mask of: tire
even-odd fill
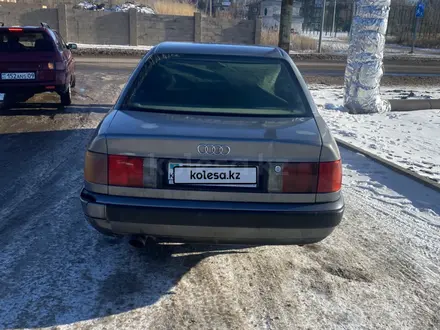
[[[34,96],[34,94],[19,94],[21,95],[16,95],[15,98],[15,103],[20,103],[25,102]]]
[[[2,108],[6,110],[12,108],[16,103],[16,97],[15,99],[14,95],[9,94],[5,94],[3,100]]]
[[[71,105],[72,101],[71,96],[71,85],[69,84],[64,92],[60,93],[60,97],[61,103],[63,106],[67,106]]]

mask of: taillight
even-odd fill
[[[21,28],[9,28],[8,31],[11,32],[23,32],[23,29]]]
[[[289,163],[283,165],[282,172],[283,179],[282,180],[282,191],[288,193],[312,193],[316,192],[317,183],[318,179],[318,163]]]
[[[321,162],[319,165],[319,174],[318,193],[328,193],[335,192],[340,190],[342,185],[342,167],[341,160],[330,162]]]
[[[109,185],[132,187],[143,187],[143,158],[128,156],[112,155],[108,155],[108,181]]]
[[[269,171],[268,191],[271,192],[296,193],[327,193],[336,192],[341,189],[342,177],[342,173],[341,160],[332,162],[312,163],[285,163],[273,164]]]
[[[85,158],[84,177],[87,182],[99,184],[132,187],[136,187],[157,188],[158,171],[157,160],[153,158],[145,158],[128,156],[110,155],[87,151]]]
[[[108,182],[107,177],[108,172],[107,167],[107,155],[105,154],[98,153],[87,151],[85,156],[84,177],[85,181],[92,183],[101,184],[107,185]]]

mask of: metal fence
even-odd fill
[[[401,5],[399,6],[392,6],[389,15],[389,22],[387,31],[387,35],[390,36],[396,37],[398,42],[403,42],[411,38],[412,38],[413,33],[416,22],[415,11],[415,6],[407,6]],[[431,6],[426,6],[424,17],[419,19],[420,20],[417,35],[419,39],[436,39],[440,34],[440,2],[437,7]]]
[[[387,36],[396,38],[398,42],[403,42],[412,38],[416,21],[415,13],[416,7],[415,5],[392,4],[390,10]],[[354,11],[354,0],[327,0],[326,5],[324,32],[327,36],[331,34],[334,26],[335,32],[345,32],[349,33]],[[421,39],[434,39],[438,38],[440,44],[440,0],[437,5],[430,3],[425,7],[425,13],[424,17],[420,19],[417,36]],[[322,6],[318,5],[324,0],[305,0],[300,14],[304,17],[303,30],[305,32],[319,33],[321,26],[322,10]]]
[[[324,33],[329,35],[332,31],[334,26],[336,32],[349,32],[353,15],[353,0],[327,0],[326,5]],[[309,1],[305,0],[301,9],[301,14],[304,18],[303,29],[304,32],[319,32],[321,28],[322,10],[322,1],[316,0]]]

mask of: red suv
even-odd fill
[[[24,102],[35,94],[46,92],[54,92],[59,93],[62,105],[71,105],[71,88],[75,87],[74,61],[70,49],[76,49],[77,45],[72,43],[66,44],[58,32],[51,29],[47,24],[43,23],[39,26],[31,27],[26,26],[20,27],[14,26],[6,27],[0,22],[0,93],[4,93],[3,108],[9,108],[18,102]]]

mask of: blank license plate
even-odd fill
[[[258,171],[257,167],[248,166],[244,167],[240,166],[227,166],[183,164],[169,164],[169,184],[176,184],[198,185],[211,186],[226,186],[249,187],[256,187]]]
[[[1,79],[4,80],[31,80],[35,79],[35,73],[33,72],[28,72],[26,73],[2,73],[1,75]]]

